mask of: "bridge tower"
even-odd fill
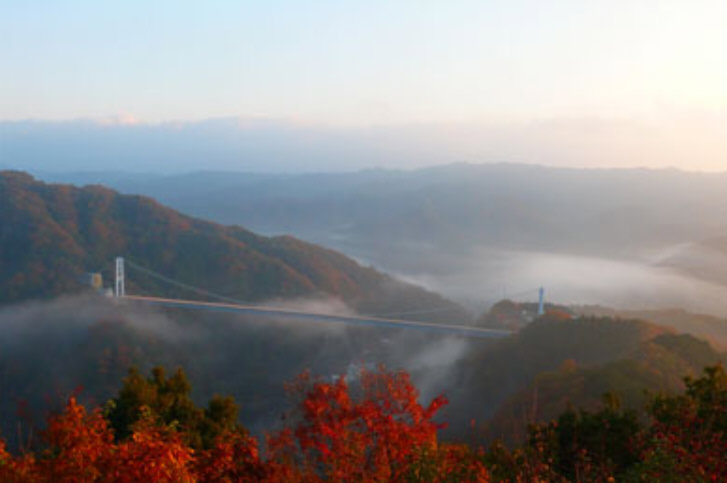
[[[540,287],[538,291],[539,295],[539,299],[538,310],[537,315],[540,316],[544,315],[544,288]]]
[[[115,288],[114,293],[115,297],[125,297],[125,284],[124,265],[124,261],[123,257],[116,257],[115,262],[116,262],[115,269]]]

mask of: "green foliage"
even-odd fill
[[[576,481],[584,471],[604,475],[620,474],[627,468],[637,462],[639,457],[633,441],[641,428],[635,411],[621,411],[618,399],[612,394],[607,394],[604,398],[605,407],[599,411],[592,413],[585,411],[568,410],[560,416],[554,426],[554,432],[557,438],[556,466],[561,475]]]
[[[643,418],[650,393],[676,394],[684,390],[684,375],[696,375],[707,365],[715,364],[722,357],[706,343],[689,335],[668,333],[666,329],[642,321],[584,317],[566,321],[546,319],[537,321],[524,328],[521,332],[489,349],[471,353],[462,365],[461,374],[471,374],[471,379],[464,380],[462,395],[451,398],[455,411],[446,412],[446,416],[456,423],[457,413],[486,422],[476,436],[484,445],[499,437],[511,446],[526,442],[528,424],[556,420],[570,405],[592,411],[599,410],[603,393],[615,393],[625,409],[636,410]],[[468,401],[477,401],[477,407]],[[491,414],[485,411],[493,407]]]
[[[669,327],[680,333],[688,333],[710,342],[717,350],[724,351],[727,347],[727,320],[712,316],[703,314],[692,313],[680,308],[647,310],[619,310],[598,306],[585,306],[576,308],[576,312],[586,315],[596,315],[629,319],[637,319],[649,321],[664,327]]]
[[[685,378],[687,389],[683,394],[655,396],[648,407],[648,419],[642,422],[634,411],[622,409],[617,398],[613,394],[605,395],[602,408],[595,411],[567,409],[555,421],[531,426],[529,440],[524,446],[511,450],[500,443],[492,445],[485,458],[488,468],[496,481],[648,481],[724,481],[727,477],[727,460],[723,457],[727,443],[727,375],[720,364],[705,368],[701,378]]]
[[[534,478],[552,481],[606,481],[609,477],[621,474],[639,460],[639,452],[635,442],[642,428],[635,411],[621,410],[619,399],[612,394],[606,394],[603,399],[604,407],[594,412],[569,408],[554,421],[530,426],[527,444],[511,452],[500,443],[492,445],[489,456],[490,469],[494,475],[513,480],[525,476],[527,480]],[[523,471],[530,472],[524,476]]]
[[[704,369],[703,375],[698,378],[685,378],[687,389],[683,395],[670,397],[662,396],[655,398],[650,408],[650,413],[654,420],[654,424],[643,436],[642,462],[631,472],[645,479],[662,479],[666,481],[725,481],[727,477],[727,460],[724,455],[727,444],[727,374],[722,365],[718,364]],[[678,479],[670,475],[679,475]]]
[[[155,367],[149,378],[143,377],[137,369],[131,368],[117,397],[108,402],[106,414],[117,439],[121,440],[129,437],[133,432],[134,424],[145,416],[149,416],[163,425],[172,427],[183,433],[186,443],[194,449],[210,448],[217,436],[230,431],[245,433],[244,429],[237,423],[238,407],[233,398],[216,395],[211,399],[206,409],[197,407],[190,397],[191,385],[182,369],[178,369],[173,375],[166,377],[163,367]]]

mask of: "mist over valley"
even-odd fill
[[[448,2],[397,1],[81,2],[0,2],[0,454],[0,483],[202,483],[727,482],[727,31],[727,2],[471,0]]]
[[[124,192],[151,195],[182,211],[221,222],[239,224],[269,235],[289,234],[339,250],[359,260],[450,297],[477,313],[501,298],[524,295],[533,299],[537,287],[544,286],[551,301],[567,304],[600,304],[622,308],[677,308],[723,316],[727,308],[722,295],[726,281],[727,253],[720,239],[727,231],[725,175],[692,173],[673,170],[589,170],[501,164],[489,165],[456,164],[410,171],[370,170],[347,173],[290,174],[286,175],[206,172],[175,175],[118,175],[104,172],[46,175],[48,179],[79,183],[104,182]]]

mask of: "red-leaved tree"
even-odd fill
[[[418,393],[405,372],[362,371],[357,384],[350,386],[343,377],[334,382],[322,382],[304,374],[289,387],[299,398],[296,417],[289,420],[293,425],[270,436],[268,459],[260,458],[256,439],[239,430],[220,433],[211,447],[195,451],[185,439],[184,428],[164,422],[145,406],[139,420],[132,425],[130,437],[116,441],[111,426],[100,409],[88,411],[72,397],[62,413],[51,417],[43,434],[44,450],[13,457],[0,438],[0,482],[126,482],[149,481],[174,482],[243,482],[264,481],[277,482],[360,481],[488,481],[488,475],[482,463],[482,455],[464,446],[438,444],[436,434],[439,425],[433,421],[436,412],[447,401],[441,395],[423,407],[418,401]]]
[[[418,403],[418,393],[406,372],[388,372],[381,368],[376,371],[361,370],[357,387],[351,387],[343,377],[334,382],[312,380],[309,374],[303,374],[289,389],[295,394],[302,397],[297,408],[297,425],[274,434],[268,441],[271,458],[271,470],[280,478],[291,478],[301,481],[443,481],[456,473],[455,467],[462,477],[456,481],[485,481],[487,474],[479,459],[457,447],[438,447],[436,432],[440,425],[432,421],[437,411],[447,402],[445,396],[438,396],[425,407]],[[467,464],[459,464],[466,459]]]

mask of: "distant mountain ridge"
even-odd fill
[[[367,313],[421,311],[431,308],[449,308],[448,320],[462,321],[468,316],[453,303],[439,296],[366,267],[334,251],[286,236],[267,238],[237,226],[224,226],[183,215],[146,197],[123,195],[104,187],[96,185],[80,188],[68,185],[45,184],[22,172],[0,171],[0,304],[32,298],[43,298],[80,290],[78,277],[88,271],[101,271],[105,278],[110,278],[113,258],[118,255],[126,256],[141,265],[179,280],[207,288],[227,296],[248,301],[262,301],[266,299],[323,296],[338,297],[354,309]],[[130,291],[150,291],[158,295],[183,295],[183,293],[135,272],[126,283]]]
[[[520,164],[473,164],[459,163],[412,170],[372,169],[354,172],[291,174],[227,172],[202,172],[168,175],[149,175],[115,172],[45,174],[45,178],[75,183],[104,182],[124,192],[151,195],[176,209],[222,223],[238,224],[268,235],[287,234],[327,246],[451,298],[478,313],[500,299],[541,286],[546,287],[546,302],[609,306],[632,309],[678,307],[723,318],[727,308],[723,295],[727,281],[727,254],[717,242],[727,234],[727,173],[700,173],[666,169],[572,169]]]
[[[727,231],[727,216],[715,211],[727,198],[727,173],[695,173],[664,169],[574,169],[522,164],[478,164],[456,163],[408,171],[375,169],[345,173],[271,174],[213,171],[171,175],[141,176],[119,173],[81,173],[47,176],[69,182],[82,183],[97,180],[128,193],[150,194],[178,209],[224,223],[238,223],[266,233],[289,233],[305,235],[319,242],[328,235],[375,238],[384,231],[393,240],[421,237],[435,243],[456,241],[488,245],[561,250],[566,249],[589,253],[621,252],[649,245],[668,244],[716,236]]]
[[[135,175],[131,173],[90,173],[46,174],[47,178],[76,183],[102,182],[126,193],[151,195],[179,210],[223,223],[236,223],[266,234],[289,233],[373,262],[389,270],[413,274],[421,264],[436,264],[432,254],[446,254],[454,249],[464,254],[479,247],[623,258],[657,258],[661,251],[681,244],[719,237],[727,233],[727,212],[718,208],[727,203],[727,173],[697,173],[666,169],[574,169],[522,164],[477,164],[457,163],[407,171],[380,169],[338,173],[274,174],[211,171],[169,175]],[[425,245],[434,249],[421,258],[417,251]],[[411,261],[406,252],[418,255]]]
[[[681,309],[643,310],[618,310],[611,308],[596,306],[571,307],[576,314],[587,316],[594,316],[645,320],[684,333],[688,333],[708,341],[719,350],[727,350],[727,319],[707,315],[691,313]]]

